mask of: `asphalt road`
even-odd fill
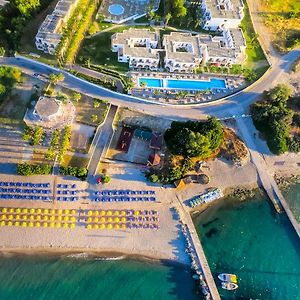
[[[65,80],[60,85],[91,96],[108,100],[109,102],[118,106],[128,107],[143,111],[153,115],[175,119],[185,118],[196,119],[200,119],[208,115],[214,115],[221,118],[228,117],[245,112],[251,103],[258,99],[261,93],[277,82],[278,79],[281,74],[288,71],[295,60],[300,57],[300,47],[290,52],[276,60],[272,67],[261,79],[238,94],[230,97],[223,101],[219,101],[201,105],[202,106],[170,106],[153,103],[148,103],[140,99],[128,95],[116,93],[76,77],[65,71],[61,71],[65,76]],[[15,58],[0,58],[0,64],[14,66],[21,68],[23,72],[30,75],[37,73],[47,75],[58,71],[54,67],[48,66],[38,62],[21,57]]]

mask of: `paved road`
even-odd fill
[[[153,103],[148,103],[140,99],[128,95],[115,93],[111,91],[78,78],[64,71],[65,79],[62,85],[66,87],[91,96],[105,99],[115,105],[129,107],[146,112],[153,115],[165,117],[172,119],[188,118],[193,119],[199,119],[205,117],[205,115],[214,115],[218,117],[228,117],[233,114],[241,108],[245,109],[253,102],[258,99],[261,93],[277,82],[278,78],[283,72],[287,72],[295,60],[300,57],[300,47],[283,56],[275,62],[269,72],[263,76],[263,78],[237,95],[232,96],[221,102],[214,102],[200,106],[189,107],[175,106],[170,106]],[[0,58],[0,64],[4,64],[18,67],[28,74],[38,73],[48,75],[57,70],[53,67],[42,64],[38,62],[19,57],[21,58]]]
[[[89,175],[90,176],[92,177],[96,175],[99,162],[100,161],[103,154],[105,154],[108,144],[110,141],[113,134],[113,129],[112,127],[113,121],[117,112],[118,107],[114,105],[111,105],[105,121],[103,125],[99,128],[95,138],[96,143],[95,143],[91,159],[90,160],[88,167]]]

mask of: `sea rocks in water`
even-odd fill
[[[249,189],[237,187],[238,188],[234,188],[231,194],[231,196],[240,200],[241,201],[243,201],[254,196],[255,194],[255,189]]]
[[[274,178],[279,187],[282,189],[288,188],[291,184],[294,184],[300,182],[300,175],[292,175],[288,177],[280,175],[281,174],[275,174]]]

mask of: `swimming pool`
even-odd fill
[[[143,77],[139,78],[139,86],[143,86],[144,82],[146,87],[155,88],[167,88],[171,89],[190,90],[196,90],[219,89],[226,89],[226,84],[225,80],[221,79],[215,79],[213,78],[208,81],[192,80],[185,80],[179,79],[175,80],[173,79],[151,78],[146,78]]]
[[[110,5],[108,9],[109,13],[113,15],[120,15],[124,13],[124,7],[122,5],[118,4],[112,4],[114,5]]]

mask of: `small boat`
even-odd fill
[[[221,280],[223,282],[235,283],[236,285],[237,281],[237,276],[234,274],[222,273],[218,275],[219,280]]]
[[[223,289],[230,290],[230,291],[234,290],[238,288],[238,285],[236,283],[228,282],[222,282],[221,285]]]

